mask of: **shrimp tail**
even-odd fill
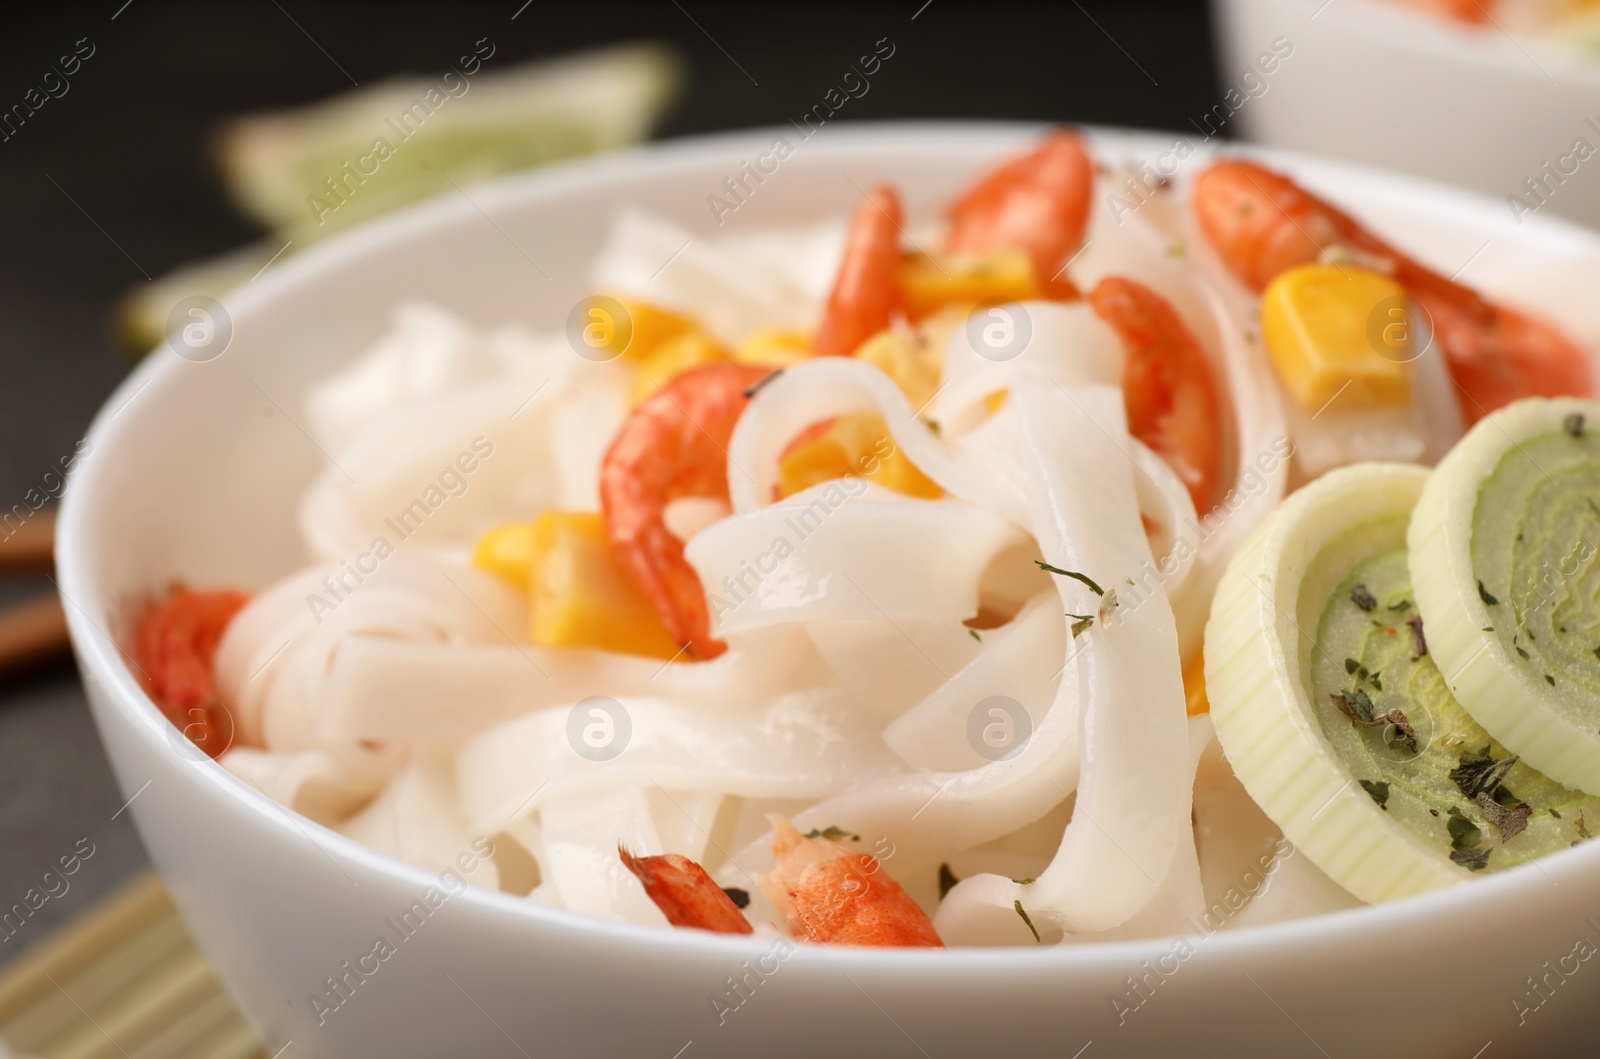
[[[858,206],[849,225],[842,260],[813,346],[817,356],[849,356],[867,339],[888,327],[901,299],[898,278],[903,210],[899,194],[889,185],[879,185]]]
[[[647,894],[673,926],[691,928],[726,934],[752,934],[753,928],[729,895],[695,861],[677,854],[637,857],[619,843],[618,851],[621,861],[642,883]]]

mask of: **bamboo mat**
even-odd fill
[[[0,972],[0,1058],[57,1059],[267,1059],[264,1051],[223,990],[189,937],[158,877],[147,871]]]

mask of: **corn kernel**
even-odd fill
[[[581,512],[546,511],[531,525],[530,576],[532,638],[535,644],[548,647],[586,647],[667,659],[676,656],[682,646],[673,640],[656,612],[614,557],[601,515]]]
[[[1040,285],[1029,257],[1020,250],[1003,249],[980,255],[934,254],[914,253],[904,256],[898,275],[907,317],[914,322],[942,307],[954,303],[974,304],[989,299],[1016,301],[1041,297]]]
[[[676,376],[693,369],[729,360],[731,355],[726,348],[701,331],[693,330],[682,334],[660,346],[641,367],[629,384],[629,406],[635,406],[656,393]]]
[[[870,338],[852,353],[855,358],[878,367],[896,383],[914,409],[919,409],[931,399],[939,385],[939,367],[924,338],[918,335],[910,335],[887,328]]]
[[[534,548],[534,523],[508,523],[493,528],[483,535],[476,544],[472,556],[472,564],[505,580],[521,590],[528,588]]]
[[[779,496],[786,497],[817,484],[854,474],[906,495],[923,498],[939,498],[943,491],[914,466],[894,442],[882,417],[871,413],[852,413],[833,419],[802,435],[781,458],[779,470]]]
[[[592,348],[609,350],[634,363],[644,363],[664,344],[685,333],[697,329],[692,319],[675,311],[624,295],[603,293],[596,296],[597,304],[591,307],[589,314],[591,330],[585,332],[585,340]],[[613,300],[620,305],[624,313],[624,319],[616,319],[607,311],[601,299]]]
[[[1286,388],[1301,406],[1315,413],[1338,394],[1341,407],[1351,408],[1409,404],[1412,384],[1405,363],[1411,359],[1411,325],[1402,287],[1387,276],[1354,266],[1306,265],[1287,270],[1272,281],[1263,294],[1261,313],[1263,340]]]
[[[803,330],[779,328],[763,328],[752,332],[742,340],[733,352],[733,358],[737,363],[776,368],[790,367],[809,359],[813,354],[813,337],[811,333]]]

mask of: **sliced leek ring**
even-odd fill
[[[1429,654],[1418,652],[1405,543],[1408,521],[1429,473],[1411,465],[1368,463],[1336,470],[1291,496],[1251,537],[1220,582],[1205,635],[1206,684],[1219,742],[1245,788],[1291,842],[1324,872],[1364,902],[1380,902],[1453,885],[1480,871],[1502,868],[1562,848],[1587,835],[1584,810],[1600,821],[1600,801],[1563,788],[1519,762],[1504,766],[1489,789],[1493,805],[1477,804],[1455,778],[1464,753],[1503,763],[1510,758],[1451,697]],[[1401,723],[1359,724],[1336,706],[1332,697],[1360,693],[1369,717],[1400,716]]]
[[[1422,494],[1408,533],[1411,575],[1419,606],[1428,620],[1428,643],[1459,702],[1492,735],[1529,764],[1564,784],[1600,795],[1600,554],[1600,403],[1572,398],[1517,401],[1480,421],[1440,464]]]

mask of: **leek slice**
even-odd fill
[[[1600,528],[1600,404],[1589,400],[1535,398],[1514,403],[1481,420],[1442,462],[1422,494],[1408,533],[1411,573],[1419,605],[1429,621],[1429,643],[1458,700],[1485,729],[1530,764],[1563,783],[1600,795]]]
[[[1430,628],[1421,624],[1410,588],[1405,543],[1408,520],[1429,473],[1420,467],[1364,463],[1335,471],[1291,496],[1254,534],[1221,581],[1205,636],[1206,682],[1219,741],[1244,787],[1301,853],[1364,902],[1389,900],[1459,883],[1476,871],[1495,870],[1551,852],[1587,835],[1583,812],[1600,821],[1600,802],[1560,786],[1517,761],[1478,727],[1450,694],[1429,653],[1417,650]],[[1377,724],[1359,723],[1333,702],[1338,694],[1354,713]],[[1480,779],[1489,805],[1468,794]]]

